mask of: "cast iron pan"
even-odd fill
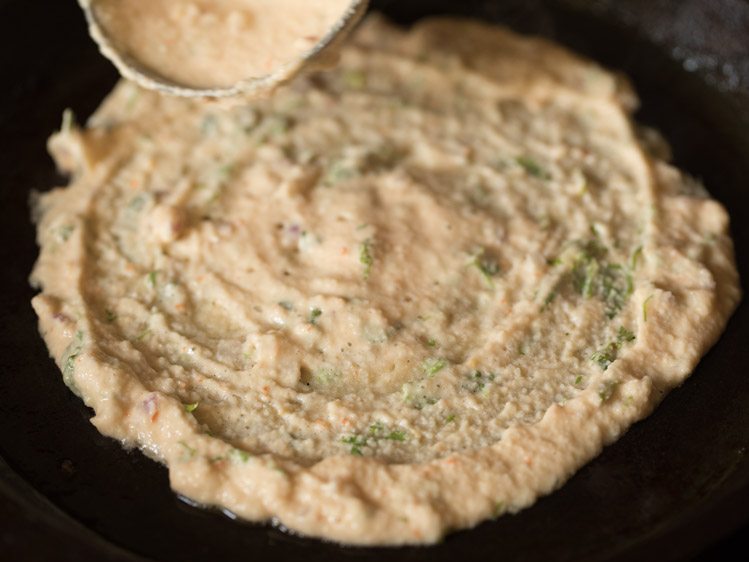
[[[508,560],[676,559],[691,556],[746,522],[749,516],[749,347],[749,309],[744,303],[734,315],[725,334],[686,383],[667,397],[653,415],[637,425],[558,491],[525,511],[451,536],[432,548],[355,549],[292,536],[268,526],[243,523],[185,505],[169,491],[166,470],[137,452],[126,452],[115,442],[100,436],[89,422],[91,412],[66,389],[37,332],[27,278],[37,253],[27,203],[30,191],[61,183],[45,150],[45,138],[58,125],[63,108],[71,106],[82,119],[89,115],[116,80],[116,73],[91,44],[74,0],[0,0],[0,77],[0,196],[1,200],[0,383],[0,465],[0,558],[8,560],[305,560],[310,562],[334,559],[403,561]],[[482,1],[400,1],[374,3],[397,20],[406,24],[428,13],[461,13],[507,23],[518,30],[548,35],[610,66],[628,72],[644,101],[638,119],[661,130],[673,145],[677,164],[699,177],[729,210],[745,294],[749,273],[749,6],[740,0]]]

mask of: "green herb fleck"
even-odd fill
[[[447,366],[447,361],[442,358],[427,358],[422,364],[422,368],[425,374],[429,377],[433,376]]]
[[[192,447],[183,441],[178,441],[178,443],[183,449],[183,453],[180,459],[184,461],[191,459],[197,453],[196,449]]]
[[[186,412],[191,413],[195,411],[198,407],[199,406],[199,402],[196,402],[192,403],[184,404],[184,408]]]
[[[642,255],[643,250],[643,246],[638,246],[633,253],[630,259],[630,264],[629,266],[631,271],[635,270],[639,262]]]
[[[60,131],[62,133],[67,133],[71,131],[75,127],[76,121],[75,114],[71,108],[66,108],[63,112],[62,117],[62,121]]]
[[[62,242],[66,242],[70,237],[75,230],[75,226],[71,225],[64,225],[60,227],[57,231],[58,235]]]
[[[135,341],[140,341],[150,334],[150,330],[147,326],[147,328],[143,329],[140,333],[136,335]]]
[[[117,315],[111,310],[109,309],[105,309],[105,318],[107,323],[111,323],[115,321],[117,319]]]
[[[206,114],[202,119],[200,125],[200,130],[201,136],[206,136],[218,130],[218,120],[216,116],[212,114]]]
[[[321,367],[315,372],[314,379],[317,384],[324,385],[328,385],[336,381],[340,377],[340,373],[336,369],[329,367]]]
[[[157,271],[151,271],[150,273],[149,271],[147,278],[148,284],[152,287],[156,287],[157,283],[158,274]]]
[[[343,77],[344,84],[349,88],[354,89],[361,89],[365,87],[367,82],[366,74],[360,70],[357,69],[344,72]]]
[[[584,380],[584,376],[580,374],[578,374],[575,379],[573,384],[574,384],[575,387],[580,387]]]
[[[392,430],[385,436],[382,438],[393,441],[401,442],[405,441],[406,437],[405,431],[401,430]]]
[[[518,156],[515,161],[524,169],[524,171],[528,174],[536,178],[547,180],[551,179],[551,175],[532,158],[525,156]]]
[[[542,307],[542,309],[546,309],[550,306],[557,296],[557,294],[558,294],[556,290],[551,290],[544,299]]]
[[[625,326],[620,326],[617,335],[617,343],[621,344],[630,342],[635,340],[636,338],[635,334],[630,330],[624,327]]]
[[[591,355],[591,359],[604,371],[616,360],[618,352],[618,347],[613,341],[601,349],[595,352]]]
[[[355,177],[359,175],[359,170],[354,166],[342,159],[335,161],[327,168],[322,180],[322,184],[326,187],[331,187],[338,183]]]
[[[487,253],[486,248],[481,248],[472,256],[469,264],[477,269],[481,274],[486,282],[490,287],[494,287],[493,279],[500,271],[499,263],[494,257]]]
[[[83,350],[84,333],[81,331],[77,331],[74,338],[64,351],[61,361],[63,365],[62,373],[63,375],[63,381],[77,396],[79,393],[74,378],[75,363],[77,358]]]
[[[363,454],[362,449],[367,446],[367,438],[357,435],[350,435],[352,436],[343,437],[340,442],[350,446],[350,454],[357,456],[362,456]]]
[[[591,360],[595,362],[604,372],[617,358],[620,350],[625,344],[635,340],[635,334],[631,331],[623,326],[621,326],[618,331],[616,340],[608,343],[605,347],[595,352],[591,355]]]
[[[247,462],[251,457],[250,453],[240,449],[232,448],[229,454],[231,459],[240,462]]]
[[[495,518],[499,517],[504,514],[506,510],[505,503],[502,501],[498,501],[497,503],[496,501],[493,511],[493,517]]]
[[[433,348],[437,346],[437,342],[435,339],[431,338],[429,338],[428,340],[427,338],[426,345],[429,347]]]
[[[570,273],[573,287],[578,293],[585,298],[597,297],[603,301],[606,307],[606,316],[611,319],[623,308],[633,291],[633,279],[631,270],[618,264],[608,263],[605,259],[608,250],[596,239],[581,243],[580,253],[575,259]]]
[[[654,295],[650,294],[644,301],[642,305],[642,314],[643,322],[647,322],[648,315],[647,313],[648,305],[650,301],[654,296]]]
[[[141,211],[144,207],[146,203],[146,197],[143,195],[136,195],[128,204],[128,208],[130,211],[137,212]]]
[[[456,421],[456,415],[454,414],[450,414],[445,418],[445,422],[446,424],[451,423]]]
[[[318,318],[322,315],[322,311],[318,308],[314,308],[310,311],[309,318],[309,323],[313,325],[315,325],[317,321]]]
[[[364,278],[367,279],[369,278],[374,261],[372,250],[372,244],[370,239],[366,239],[360,246],[359,259],[360,263],[364,266]]]
[[[612,396],[619,384],[619,381],[613,380],[606,380],[601,383],[598,389],[598,394],[601,402],[605,402],[609,400]]]
[[[495,379],[496,375],[492,373],[485,373],[479,370],[475,370],[466,378],[468,379],[467,383],[462,386],[473,394],[481,392],[485,388],[487,384]]]

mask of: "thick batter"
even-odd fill
[[[472,21],[438,19],[420,23],[409,33],[371,19],[343,51],[340,69],[297,81],[270,99],[226,110],[183,99],[165,98],[121,82],[83,129],[68,121],[49,143],[58,164],[73,174],[72,184],[41,197],[38,236],[42,251],[32,279],[42,291],[33,301],[44,337],[69,387],[94,409],[97,429],[167,464],[175,491],[253,520],[274,519],[301,533],[362,545],[435,542],[447,531],[521,509],[556,488],[684,379],[719,335],[740,297],[726,212],[693,181],[665,162],[652,143],[643,143],[629,118],[637,99],[622,79],[552,44]]]

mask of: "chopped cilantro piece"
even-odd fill
[[[493,287],[493,279],[500,271],[499,263],[497,261],[492,255],[488,254],[485,248],[481,248],[473,255],[469,264],[474,267],[480,272],[487,284],[491,287]]]
[[[195,411],[198,407],[199,406],[199,402],[193,402],[195,403],[190,403],[184,404],[184,408],[186,412],[191,413]]]
[[[84,335],[82,331],[77,331],[74,338],[64,351],[61,361],[63,365],[62,371],[64,384],[70,388],[75,394],[79,394],[75,384],[74,377],[75,363],[77,358],[83,350],[83,343]]]
[[[140,341],[150,334],[150,329],[148,328],[144,328],[140,333],[136,335],[135,341]]]
[[[310,311],[309,318],[309,323],[313,325],[315,325],[317,321],[318,318],[322,315],[322,311],[318,308],[314,308]]]
[[[505,504],[503,501],[499,501],[495,503],[493,511],[493,515],[495,518],[499,517],[504,514],[506,510]]]
[[[552,176],[533,159],[527,156],[520,156],[516,158],[517,164],[521,166],[526,173],[536,178],[547,180]]]
[[[66,242],[71,236],[75,229],[75,225],[64,225],[58,228],[58,234],[62,242]]]
[[[575,259],[570,273],[573,287],[577,293],[586,298],[596,297],[602,300],[606,307],[606,316],[611,319],[623,308],[633,291],[633,280],[631,270],[620,265],[606,262],[607,249],[596,238],[581,244],[580,253]]]
[[[603,348],[595,352],[591,355],[591,359],[604,371],[616,360],[618,350],[618,346],[613,342],[608,344]]]
[[[192,447],[185,442],[180,440],[178,443],[183,449],[182,460],[188,460],[192,458],[196,453],[196,449]]]
[[[624,327],[625,326],[620,326],[617,335],[617,341],[620,345],[624,343],[630,342],[635,340],[636,338],[635,334],[630,330]]]
[[[613,380],[606,380],[599,385],[598,391],[598,395],[602,402],[608,401],[612,396],[619,384],[619,381]]]
[[[355,69],[344,72],[343,77],[344,84],[349,88],[358,90],[363,88],[366,86],[367,80],[366,74],[362,71],[357,69]]]
[[[478,393],[485,389],[486,384],[494,380],[496,376],[492,373],[485,373],[479,370],[474,370],[471,374],[467,376],[468,382],[463,387],[473,393]]]
[[[406,437],[405,431],[401,430],[393,430],[387,434],[384,438],[388,440],[401,442],[405,441]]]
[[[649,302],[654,296],[654,295],[650,294],[644,301],[642,305],[642,317],[644,322],[647,322],[648,314],[647,315],[647,310]]]
[[[361,456],[363,455],[362,448],[367,445],[367,438],[357,435],[350,435],[352,436],[343,437],[340,442],[350,446],[350,452],[352,455]]]
[[[556,290],[551,290],[544,299],[542,308],[546,308],[550,306],[553,301],[554,301],[558,294]]]
[[[60,132],[64,133],[68,133],[75,127],[76,121],[75,114],[71,108],[66,108],[63,112],[62,117],[62,121],[61,125]]]
[[[241,462],[246,462],[250,459],[251,455],[247,452],[240,449],[234,448],[230,451],[229,455],[232,459]]]
[[[359,261],[364,267],[364,278],[367,279],[369,278],[374,261],[372,250],[372,244],[370,239],[367,239],[361,243],[360,248],[359,257]]]
[[[598,364],[601,369],[605,371],[617,359],[620,349],[627,343],[634,341],[636,337],[634,333],[621,325],[617,334],[616,340],[609,343],[601,349],[594,352],[591,356],[591,360]]]

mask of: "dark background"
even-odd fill
[[[0,77],[0,226],[2,275],[0,297],[0,560],[219,560],[250,559],[319,560],[342,559],[454,560],[458,558],[529,560],[702,559],[749,560],[749,398],[749,311],[742,304],[718,345],[706,356],[692,378],[666,398],[659,409],[571,479],[563,488],[522,513],[449,536],[443,544],[426,549],[352,549],[294,537],[270,527],[233,522],[217,514],[190,508],[170,493],[165,470],[138,453],[127,453],[116,443],[99,435],[88,421],[91,413],[65,388],[36,331],[27,278],[37,252],[27,204],[29,191],[60,183],[44,148],[47,135],[58,126],[62,109],[71,106],[82,119],[91,112],[116,80],[116,73],[91,44],[74,0],[0,0]],[[741,0],[551,0],[441,1],[394,0],[374,2],[404,24],[429,11],[477,15],[524,31],[548,35],[610,66],[628,72],[644,101],[638,119],[659,128],[673,145],[677,164],[700,178],[731,213],[739,266],[746,295],[749,262],[749,4]]]

